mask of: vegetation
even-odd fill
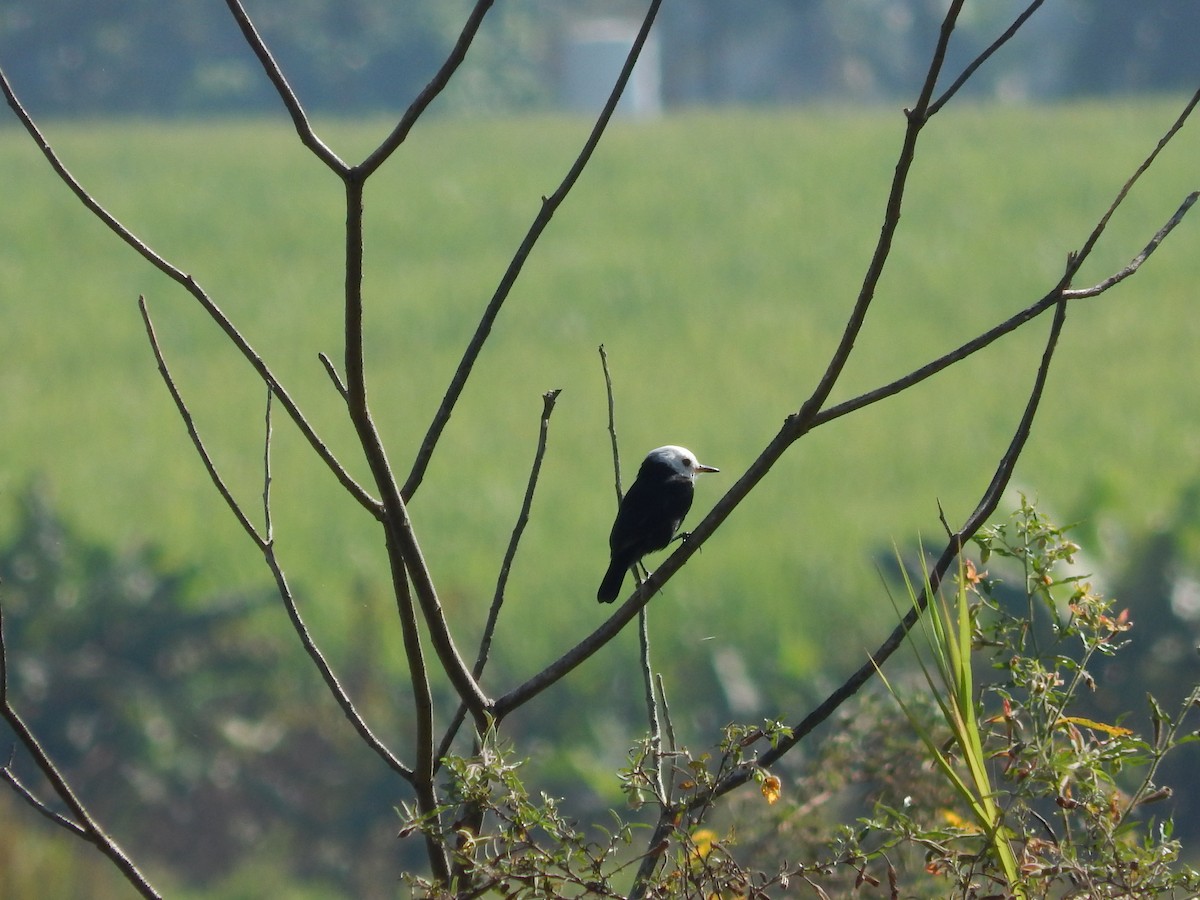
[[[1103,193],[1119,197],[1078,216],[1079,233],[1062,241],[1079,252],[1044,255],[1026,245],[997,270],[977,264],[966,272],[970,285],[1000,284],[1013,306],[964,308],[962,283],[945,284],[937,258],[962,232],[978,240],[971,259],[995,261],[996,234],[974,231],[975,209],[942,192],[954,180],[945,173],[971,159],[915,152],[918,138],[955,95],[959,82],[939,87],[940,45],[916,107],[908,115],[895,176],[890,175],[894,153],[863,170],[847,199],[824,215],[806,205],[826,174],[811,171],[790,196],[778,188],[794,161],[775,172],[704,172],[713,189],[666,195],[654,180],[640,182],[644,195],[628,195],[630,179],[619,170],[607,193],[580,193],[597,215],[570,228],[574,204],[561,205],[586,166],[585,179],[616,157],[592,156],[607,118],[597,122],[582,154],[540,142],[549,169],[569,172],[556,190],[521,185],[540,199],[529,239],[509,262],[508,252],[481,250],[477,257],[489,264],[490,279],[463,265],[458,233],[415,218],[400,228],[399,202],[375,216],[379,189],[401,192],[415,173],[403,165],[410,126],[431,94],[423,94],[398,126],[354,167],[318,136],[235,0],[231,11],[265,65],[307,148],[341,183],[346,234],[324,232],[317,240],[303,227],[314,207],[337,220],[334,192],[291,192],[275,254],[255,251],[264,220],[256,203],[269,179],[250,179],[234,186],[249,215],[220,236],[227,267],[199,282],[183,259],[210,238],[184,239],[197,210],[225,222],[226,210],[201,167],[197,191],[151,198],[166,211],[183,203],[187,213],[150,240],[151,250],[121,224],[128,219],[116,200],[112,212],[96,206],[105,177],[76,182],[61,168],[62,153],[42,145],[53,166],[108,227],[175,285],[159,297],[140,289],[141,340],[147,339],[171,401],[247,548],[225,554],[215,541],[205,570],[226,584],[251,584],[241,564],[259,555],[274,578],[284,612],[328,692],[315,690],[328,715],[363,751],[400,794],[403,845],[425,861],[400,864],[420,893],[473,895],[495,889],[514,894],[578,890],[642,897],[679,892],[767,889],[800,875],[815,885],[880,850],[846,840],[832,858],[770,873],[754,860],[747,869],[724,850],[729,840],[703,828],[737,789],[755,784],[764,803],[773,807],[782,797],[789,750],[810,745],[813,728],[846,703],[900,644],[973,536],[996,509],[1028,442],[1051,380],[1069,310],[1106,303],[1098,298],[1138,269],[1185,215],[1198,194],[1165,185],[1170,200],[1143,210],[1122,201],[1158,153],[1145,142]],[[553,624],[545,597],[590,596],[604,553],[595,568],[581,567],[577,545],[601,549],[610,506],[599,492],[590,504],[574,502],[607,464],[603,428],[606,401],[614,463],[624,442],[659,443],[664,428],[729,471],[746,470],[649,581],[593,630],[578,607],[563,604]],[[913,533],[914,509],[899,505],[905,464],[933,470],[950,484],[929,512],[930,533],[951,531],[949,540],[893,635],[827,701],[795,721],[821,686],[788,675],[810,674],[829,635],[864,629],[872,616],[830,609],[828,596],[859,597],[853,566],[862,566],[863,528]],[[619,763],[591,754],[558,783],[577,783],[623,765],[623,788],[635,807],[633,818],[619,816],[606,839],[581,834],[553,794],[538,794],[523,778],[520,756],[547,736],[568,747],[589,743],[619,757],[632,742],[635,752]],[[654,235],[709,221],[718,186],[735,193],[741,222],[787,228],[798,206],[822,224],[783,258],[737,254],[706,270],[694,263],[718,256],[708,227],[682,228],[690,234],[677,255],[665,261],[656,240],[636,249],[625,224],[631,209]],[[102,850],[144,895],[158,893],[55,772],[48,754],[16,712],[20,701],[4,690],[4,715],[50,786],[25,788],[12,767],[2,769],[19,796],[39,812]],[[1012,891],[1018,859],[1015,844],[1029,836],[1015,827],[1010,842],[1008,815],[1019,821],[1019,809],[990,796],[987,777],[975,776],[969,793],[987,841],[944,861],[966,893],[997,872]],[[415,174],[437,208],[457,208],[462,234],[499,225],[510,247],[521,240],[523,217],[497,206],[497,220],[478,215],[471,175],[444,168],[463,130],[437,161],[439,174]],[[494,331],[484,316],[477,372],[460,398],[452,389],[442,411],[453,411],[446,432],[412,424],[428,421],[456,356],[438,358],[425,344],[463,346],[481,303],[462,301],[474,293],[521,311],[505,315]],[[72,419],[74,427],[91,438],[123,396],[87,368],[88,351],[110,317],[108,310],[85,332],[77,356],[56,340],[54,358],[102,387],[100,414]],[[667,640],[660,643],[643,614],[640,647],[617,655],[606,648],[686,562],[685,576],[671,582],[666,600],[678,602]],[[830,223],[868,196],[890,194],[873,261],[861,283],[851,267],[829,266],[868,250],[873,227],[856,220],[832,242]],[[206,544],[212,528],[171,479],[135,482],[153,518],[194,515],[192,530]],[[1013,331],[1031,316],[1054,309],[1049,336],[971,354],[972,344],[942,355],[999,321]],[[980,734],[982,714],[967,715],[974,691],[962,690],[941,709],[959,712],[958,749],[977,764],[993,735]],[[134,507],[102,479],[114,459],[90,458],[81,484],[71,487],[109,514]],[[162,570],[167,584],[185,589],[150,592],[184,609],[213,610],[212,587],[180,576],[168,558]],[[873,312],[893,304],[910,318],[914,295],[935,314],[933,327],[908,331],[912,345],[899,344]],[[342,278],[325,269],[309,281],[271,260],[299,258],[335,245],[347,253]],[[555,213],[544,246],[560,253],[518,282],[506,276],[492,295],[497,270],[514,272]],[[801,566],[796,545],[828,524],[845,526],[829,557]],[[514,553],[536,490],[535,523],[517,556],[521,579],[491,584],[505,548]],[[628,338],[622,358],[606,339],[605,376],[615,376],[607,392],[599,384],[599,360],[587,365],[598,327]],[[457,646],[470,647],[480,638],[487,597],[510,598],[494,635],[489,626],[469,670]],[[779,267],[789,303],[747,289],[748,274]],[[575,407],[561,443],[549,420],[591,373],[592,391]],[[874,818],[868,829],[919,842],[929,825]],[[410,296],[409,260],[424,260],[436,275],[419,303]],[[1020,627],[978,626],[991,640],[1027,656]],[[874,467],[877,493],[847,515],[840,502],[850,481],[857,492],[871,487],[865,474]],[[609,265],[589,233],[599,220],[620,236],[607,251],[626,266]],[[937,395],[919,366],[932,359],[957,374]],[[725,370],[751,370],[749,394],[763,398],[756,417]],[[995,395],[995,421],[989,431],[966,386]],[[1184,122],[1197,99],[1153,129],[1162,147]],[[785,453],[802,436],[804,448],[826,453],[830,472],[811,470],[809,457]],[[753,588],[778,596],[779,624],[767,624]],[[1072,872],[1108,874],[1124,858],[1111,853]],[[895,384],[899,397],[886,404],[870,388],[913,371],[913,378]],[[520,398],[543,400],[540,428],[532,402],[524,442],[520,436]],[[540,317],[519,305],[527,284],[546,297]],[[1014,206],[1037,200],[1008,181],[997,197]],[[1187,883],[1188,873],[1167,866],[1152,891]],[[12,92],[9,100],[26,130],[39,142],[43,137]],[[957,663],[946,671],[964,670],[966,624],[970,624],[964,599]],[[560,372],[577,378],[560,396],[541,380]],[[379,680],[364,688],[346,675],[363,662]],[[750,176],[766,178],[758,206],[746,206]],[[943,422],[927,413],[945,395],[957,400]],[[296,524],[313,523],[309,545],[290,545]],[[478,4],[459,48],[465,50],[488,4]],[[700,700],[678,719],[673,699],[685,693]],[[862,127],[862,119],[823,114],[844,131]],[[1158,706],[1152,718],[1174,737],[1175,721]],[[139,443],[126,440],[120,451],[137,470]],[[416,456],[405,482],[389,460]],[[193,423],[224,420],[229,431],[192,431]],[[940,39],[947,42],[961,3],[952,3]],[[884,423],[887,443],[855,439]],[[780,488],[765,496],[755,489],[769,472]],[[53,790],[67,811],[56,814],[41,798]],[[662,168],[640,162],[667,182],[675,175],[664,157]],[[201,329],[218,326],[221,340],[205,347]],[[1059,207],[1043,206],[1042,241]],[[321,309],[310,324],[292,311],[310,305]],[[183,620],[185,631],[202,631],[205,614]],[[1072,178],[1058,172],[1054,191],[1070,193]],[[807,614],[796,618],[796,594],[808,594]],[[1147,844],[1149,854],[1171,842],[1164,832]],[[1127,235],[1108,225],[1134,213]],[[975,157],[975,169],[995,168],[995,156]],[[340,495],[347,523],[337,527],[333,513]],[[556,762],[536,777],[554,787]],[[826,309],[822,296],[858,298]],[[594,254],[594,284],[579,277]],[[611,659],[607,680],[590,657]],[[737,568],[765,561],[753,580]],[[497,159],[498,145],[466,149]],[[745,246],[746,234],[724,235],[730,246]],[[129,164],[122,154],[110,162],[109,175]],[[935,646],[950,646],[949,630],[933,636]],[[324,633],[341,633],[327,657]],[[988,360],[1004,363],[1000,374],[981,369]],[[645,722],[633,727],[631,719],[640,701]],[[483,672],[493,640],[498,662]],[[380,656],[399,660],[389,667],[369,665]],[[365,182],[370,177],[370,203],[362,218]],[[698,554],[720,525],[722,539]],[[395,682],[413,692],[398,704]],[[703,148],[709,159],[721,158],[714,142]],[[395,606],[398,628],[380,610]],[[717,326],[695,326],[706,312]],[[279,696],[274,708],[286,709],[292,700]],[[626,137],[643,141],[646,133],[631,129]],[[322,302],[341,292],[343,306]],[[393,594],[388,603],[376,599],[376,590]],[[177,310],[166,298],[190,299]]]

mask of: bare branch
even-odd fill
[[[476,681],[481,678],[487,662],[499,613],[504,601],[506,587],[511,567],[517,552],[520,540],[527,525],[547,445],[550,418],[562,389],[554,389],[543,394],[543,409],[540,421],[538,441],[522,505],[501,565],[493,598],[472,673]],[[466,706],[461,704],[439,746],[437,761],[441,760],[448,752],[466,714]]]
[[[590,160],[613,114],[648,35],[662,0],[651,0],[646,16],[607,101],[579,155],[554,193],[547,198],[543,197],[541,208],[509,265],[482,316],[419,449],[411,471],[401,491],[407,501],[414,495],[422,480],[441,434],[449,420],[493,325],[502,307],[531,252],[556,211],[563,203]]]
[[[275,579],[277,588],[290,621],[300,639],[304,649],[316,667],[330,692],[355,730],[363,740],[387,765],[390,769],[410,783],[414,780],[414,771],[403,764],[371,730],[357,710],[313,639],[299,611],[293,594],[278,560],[273,544],[268,544],[264,552],[265,560]]]
[[[358,166],[358,174],[365,179],[380,166],[404,141],[419,118],[433,101],[444,89],[466,56],[486,14],[493,5],[493,0],[477,0],[453,48],[439,70],[410,105],[394,129],[375,151]]]
[[[930,100],[944,62],[946,51],[964,0],[954,0],[946,14],[924,83],[916,105],[910,110],[906,110],[907,127],[888,197],[881,233],[858,295],[839,344],[814,391],[802,407],[792,427],[798,435],[809,428],[807,424],[826,401],[849,359],[871,304],[890,253],[894,237],[899,225],[903,200],[920,133],[928,120]]]
[[[949,101],[986,61],[1014,36],[1025,23],[1043,4],[1045,0],[1035,0],[1017,17],[1007,30],[969,64],[945,92],[929,107],[928,116],[933,116]]]
[[[1025,446],[1043,393],[1058,340],[1065,322],[1067,301],[1059,300],[1039,367],[1024,412],[1011,440],[978,504],[959,530],[953,534],[929,574],[929,583],[925,585],[912,608],[865,664],[797,725],[790,736],[780,741],[756,760],[758,767],[769,767],[797,744],[872,678],[883,664],[901,644],[928,604],[930,594],[937,591],[966,544],[994,513],[1010,481],[1017,461]],[[718,797],[751,779],[751,771],[743,770],[730,775],[715,788],[712,797]]]
[[[619,448],[615,420],[615,406],[612,380],[605,348],[602,343],[598,349],[601,360],[605,383],[608,415],[608,431],[610,438],[614,472],[614,486],[618,507],[622,499],[623,495]]]
[[[271,467],[271,443],[273,434],[272,425],[272,406],[273,392],[267,387],[264,420],[263,479],[262,501],[263,505],[265,541],[273,544],[274,538],[271,503],[272,472]]]
[[[67,780],[58,770],[35,736],[12,705],[8,696],[7,671],[7,659],[3,629],[3,612],[0,608],[0,713],[40,770],[54,791],[74,816],[74,822],[52,812],[19,782],[6,766],[3,770],[4,778],[17,793],[41,813],[73,834],[93,845],[115,865],[129,883],[144,897],[157,899],[161,896],[115,841],[106,833],[75,794]]]
[[[325,144],[316,135],[303,108],[279,66],[259,34],[239,0],[226,0],[229,9],[249,46],[259,60],[267,76],[275,87],[290,115],[301,142],[332,170],[343,177],[350,167],[344,162]]]
[[[332,361],[326,353],[320,352],[318,357],[330,379],[341,396],[344,400],[348,399],[348,392],[346,387],[339,375]]]
[[[1195,191],[1188,195],[1175,213],[1154,236],[1142,251],[1131,260],[1129,264],[1093,286],[1086,288],[1064,290],[1062,294],[1065,299],[1074,299],[1098,296],[1135,273],[1157,248],[1172,230],[1178,225],[1200,196],[1200,191]]]
[[[662,757],[662,729],[655,690],[654,675],[651,663],[648,611],[644,606],[639,612],[639,655],[644,685],[644,700],[646,708],[650,745],[654,760],[657,794],[658,798],[666,798],[666,787],[661,765]]]
[[[243,529],[261,551],[265,551],[268,545],[268,539],[261,535],[245,513],[220,475],[198,432],[192,415],[175,383],[165,360],[152,323],[144,296],[140,296],[138,304],[149,342],[156,360],[159,372],[187,429],[190,438],[213,484]]]
[[[11,760],[9,764],[0,769],[0,777],[34,810],[54,824],[65,829],[81,839],[88,840],[86,830],[63,815],[52,810],[35,795],[27,786],[22,783],[13,770]]]
[[[1159,140],[1155,147],[1140,165],[1119,192],[1078,253],[1077,270],[1087,258],[1103,233],[1109,221],[1139,179],[1150,167],[1164,148],[1181,129],[1200,101],[1200,89],[1191,98],[1175,121]]]
[[[344,469],[301,412],[298,406],[246,339],[192,276],[172,265],[126,227],[94,199],[64,165],[19,101],[2,69],[0,69],[0,87],[8,103],[58,176],[87,208],[124,242],[157,269],[186,290],[203,308],[267,385],[272,389],[297,427],[315,451],[351,496],[374,516],[379,516],[379,505]]]

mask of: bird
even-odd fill
[[[622,499],[609,537],[610,563],[597,592],[597,601],[604,603],[612,603],[619,594],[627,571],[648,553],[665,548],[676,534],[693,501],[695,477],[698,473],[718,473],[718,468],[701,464],[690,450],[676,445],[666,445],[650,451],[644,459],[633,483]]]

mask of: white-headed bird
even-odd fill
[[[609,538],[611,561],[597,593],[598,602],[611,603],[618,596],[627,571],[648,553],[665,548],[675,535],[692,504],[696,474],[719,472],[717,468],[700,464],[692,452],[682,447],[669,445],[652,450],[644,459],[635,480],[621,502]]]

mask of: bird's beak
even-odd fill
[[[717,473],[720,471],[718,468],[705,465],[697,463],[696,467],[696,471],[700,473]]]

